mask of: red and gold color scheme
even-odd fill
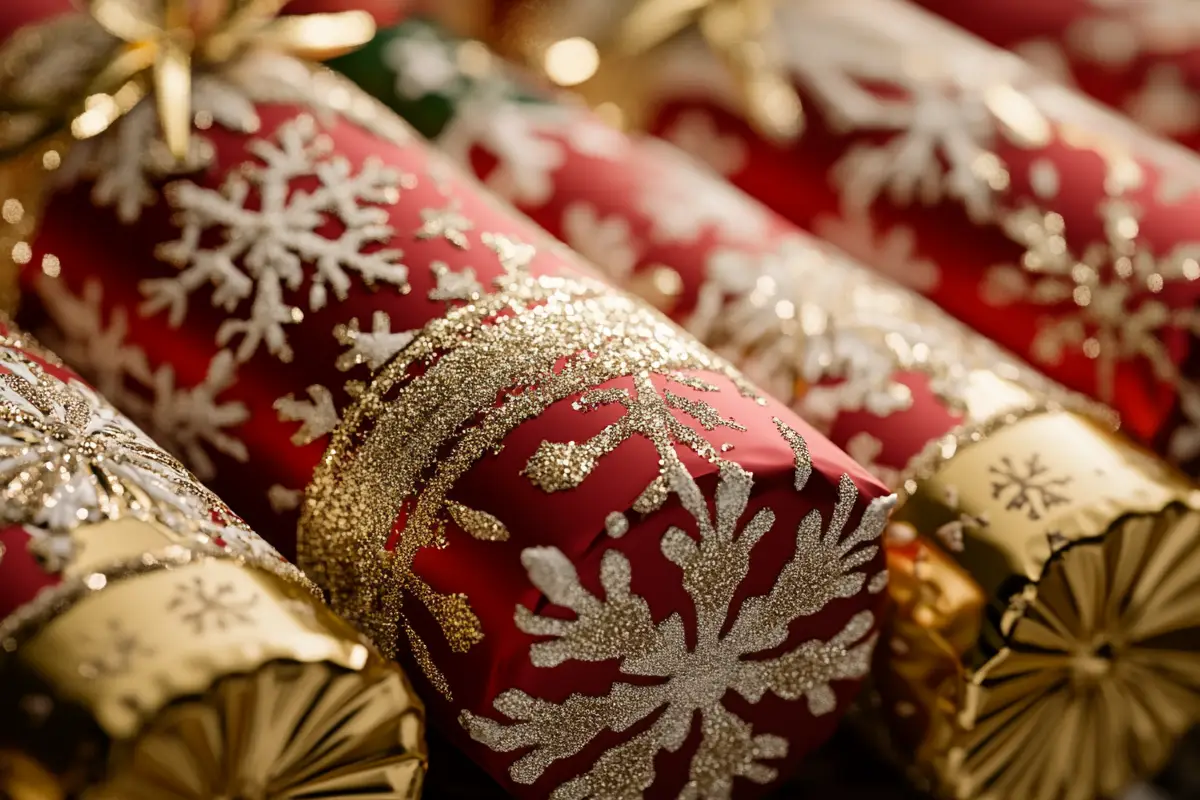
[[[373,44],[335,64],[405,113],[481,179],[602,268],[610,278],[651,301],[823,430],[898,492],[901,500],[887,548],[891,574],[891,632],[881,648],[874,679],[888,728],[924,779],[950,797],[1088,798],[1116,793],[1137,775],[1153,774],[1200,713],[1200,622],[1195,575],[1200,563],[1200,492],[1163,462],[1112,432],[1109,415],[1047,380],[914,294],[878,278],[816,241],[666,143],[614,134],[583,109],[539,96],[471,42],[456,42],[425,23],[412,21],[381,34]]]
[[[599,58],[595,76],[578,87],[608,113],[650,129],[688,149],[778,212],[840,246],[867,264],[930,297],[945,309],[1061,382],[1115,407],[1127,432],[1184,465],[1200,457],[1200,369],[1195,361],[1200,319],[1200,241],[1191,222],[1200,211],[1200,158],[1140,130],[1135,124],[1042,76],[1017,57],[986,44],[903,0],[778,0],[763,39],[798,91],[805,129],[791,144],[772,144],[741,120],[749,91],[731,78],[712,36],[685,29],[659,47],[627,60]],[[571,36],[593,37],[604,51],[622,52],[612,27],[565,11],[576,4],[564,3],[558,24],[547,14],[543,33],[517,39],[534,62],[554,67],[555,45]],[[626,96],[618,88],[629,83],[638,88]],[[724,9],[748,4],[711,3]]]
[[[988,41],[1016,52],[1049,75],[1123,112],[1141,125],[1165,138],[1172,138],[1191,149],[1200,148],[1200,10],[1188,0],[1069,0],[1045,4],[1032,0],[989,0],[967,4],[946,0],[918,0],[922,6]]]
[[[416,798],[424,772],[423,710],[403,675],[325,608],[314,586],[178,463],[52,356],[4,320],[0,325],[0,647],[0,795],[15,798],[195,798],[298,795],[327,799],[365,792]]]
[[[32,107],[13,124],[36,120],[60,136],[20,142],[24,157],[53,171],[54,185],[29,244],[25,314],[110,397],[148,427],[263,529],[279,530],[299,518],[299,540],[277,537],[346,618],[418,673],[432,721],[511,791],[530,797],[722,796],[773,780],[827,735],[869,668],[886,575],[879,537],[894,499],[869,473],[660,314],[597,281],[583,262],[459,172],[388,111],[344,80],[288,54],[306,51],[294,40],[245,35],[230,19],[163,44],[194,43],[170,62],[190,65],[186,149],[175,151],[167,133],[181,97],[163,105],[117,97],[130,84],[146,98],[172,92],[159,65],[132,75],[114,93],[62,90],[83,101]],[[172,20],[146,19],[132,27],[79,14],[33,24],[9,39],[8,105],[39,97],[38,87],[92,85],[96,64],[66,64],[54,54],[61,30],[98,39],[99,64],[127,48],[139,53]],[[135,16],[142,4],[107,3]],[[209,29],[237,34],[213,43]]]

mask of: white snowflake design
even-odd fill
[[[637,263],[639,255],[633,243],[629,219],[619,214],[602,217],[594,206],[582,201],[569,203],[562,211],[562,232],[564,241],[575,251],[591,262],[601,267],[605,273],[620,281],[628,279]]]
[[[290,394],[276,400],[274,406],[281,421],[301,421],[301,426],[291,437],[292,443],[298,446],[308,445],[334,431],[341,421],[333,396],[329,389],[320,385],[310,385],[307,390],[309,400],[299,400]]]
[[[243,134],[253,134],[263,125],[255,104],[272,103],[304,106],[325,122],[343,116],[386,140],[399,143],[411,141],[412,131],[392,113],[378,113],[379,105],[366,99],[344,79],[326,70],[317,70],[284,54],[268,51],[249,51],[217,72],[200,72],[193,79],[191,105],[198,128],[192,132],[189,154],[181,163],[172,158],[163,143],[153,97],[145,99],[102,135],[75,142],[54,178],[60,187],[69,187],[84,179],[93,181],[92,197],[97,206],[112,206],[121,222],[136,222],[144,208],[158,201],[157,181],[171,176],[192,174],[211,164],[215,149],[199,127],[212,124]],[[21,82],[71,80],[59,73],[56,65],[47,62],[23,72]],[[84,26],[96,27],[94,22],[84,17]],[[346,103],[348,90],[355,102]]]
[[[357,318],[351,319],[349,323],[335,328],[334,335],[338,342],[348,349],[339,356],[336,366],[339,370],[346,371],[364,363],[372,373],[377,371],[395,355],[410,344],[417,335],[417,330],[393,331],[389,315],[381,310],[375,310],[372,319],[372,329],[368,331],[362,330]]]
[[[1133,63],[1143,55],[1150,55],[1149,66],[1141,76],[1141,85],[1125,100],[1124,108],[1131,118],[1158,134],[1170,137],[1191,133],[1200,127],[1200,104],[1180,67],[1172,63],[1162,63],[1153,56],[1184,54],[1200,44],[1200,6],[1186,0],[1092,0],[1071,17],[1061,35],[1053,39],[1036,39],[1015,43],[1012,48],[1064,84],[1075,85],[1072,61],[1100,64],[1127,77],[1136,76],[1142,69]]]
[[[585,590],[571,561],[555,547],[528,548],[521,556],[532,581],[552,603],[573,611],[575,619],[537,615],[518,606],[515,622],[523,632],[548,638],[531,646],[530,657],[535,667],[552,668],[568,662],[620,659],[622,673],[658,682],[614,683],[606,696],[573,694],[559,704],[512,689],[500,694],[493,705],[512,722],[499,722],[464,711],[459,719],[472,737],[499,752],[526,751],[508,770],[515,783],[534,784],[551,764],[578,753],[606,730],[621,732],[662,711],[646,730],[606,751],[588,770],[553,790],[553,800],[640,797],[655,781],[654,760],[661,751],[678,751],[688,737],[698,713],[701,736],[681,798],[731,798],[736,777],[767,784],[778,772],[762,761],[786,756],[787,741],[775,735],[758,734],[721,702],[730,689],[755,704],[769,692],[786,701],[803,701],[813,716],[831,713],[837,705],[831,682],[866,676],[875,639],[871,611],[858,612],[830,641],[809,640],[776,657],[753,661],[747,657],[783,645],[794,621],[818,613],[829,601],[861,593],[867,576],[858,569],[878,554],[878,540],[894,498],[872,500],[855,529],[842,538],[858,494],[849,476],[842,476],[836,507],[824,532],[819,510],[808,513],[797,530],[795,551],[768,594],[747,598],[727,628],[734,595],[748,573],[752,549],[775,523],[772,511],[762,508],[742,525],[754,478],[737,464],[723,462],[715,497],[715,515],[693,478],[681,466],[671,469],[669,484],[696,523],[698,536],[672,526],[662,537],[662,554],[682,571],[682,583],[695,605],[696,631],[690,637],[678,612],[656,624],[645,600],[630,590],[632,566],[616,548],[604,553],[599,573],[603,599]]]
[[[262,163],[249,162],[231,171],[219,192],[184,180],[168,185],[165,193],[181,227],[181,239],[158,246],[158,257],[181,268],[175,277],[145,280],[139,285],[146,298],[141,310],[145,315],[166,311],[173,327],[183,324],[189,295],[207,284],[213,286],[212,303],[232,313],[249,301],[246,317],[225,319],[218,331],[217,344],[224,347],[241,336],[235,355],[240,362],[249,359],[263,343],[271,354],[286,362],[293,355],[283,327],[303,320],[303,311],[285,303],[285,292],[296,292],[307,279],[309,310],[324,308],[330,290],[338,300],[346,298],[354,272],[367,284],[385,283],[407,289],[407,267],[399,262],[401,251],[389,248],[363,252],[372,245],[389,241],[394,233],[385,206],[397,202],[404,175],[369,156],[356,174],[346,158],[332,153],[332,140],[318,134],[316,121],[306,114],[280,125],[273,138],[253,140],[247,147]],[[292,180],[315,177],[318,187],[310,192],[291,188]],[[333,220],[343,229],[335,239],[317,232]],[[206,232],[220,230],[223,242],[211,247],[205,245]]]
[[[839,0],[789,0],[777,3],[769,42],[807,99],[837,133],[867,131],[888,134],[877,142],[855,144],[835,165],[832,175],[846,209],[866,210],[883,196],[897,204],[934,203],[948,197],[962,203],[973,219],[988,219],[997,192],[1007,187],[1008,175],[993,151],[1003,138],[1026,144],[1044,141],[1049,132],[1045,117],[1022,92],[1034,73],[1017,56],[965,43],[958,31],[935,25],[918,10],[887,3],[844,3]],[[707,96],[737,111],[740,97],[724,66],[701,42],[680,42],[677,60],[664,65],[658,90],[666,96],[682,92]],[[875,90],[881,85],[897,90],[884,95]]]
[[[742,366],[747,376],[781,398],[791,398],[802,416],[818,426],[827,426],[843,411],[865,410],[882,417],[911,408],[913,398],[908,387],[896,380],[896,372],[915,369],[929,376],[933,390],[951,407],[962,406],[968,371],[975,365],[993,366],[1009,361],[989,347],[970,348],[960,326],[944,318],[925,325],[926,318],[939,315],[917,298],[903,297],[848,261],[830,265],[828,256],[811,240],[799,234],[782,238],[774,250],[759,253],[738,248],[718,248],[709,256],[707,275],[686,328],[706,344]],[[797,393],[800,381],[807,389]]]
[[[849,255],[862,263],[871,265],[875,271],[900,284],[921,293],[927,294],[937,289],[941,279],[940,269],[936,263],[916,255],[917,240],[915,230],[900,223],[884,230],[877,230],[871,215],[861,211],[849,211],[843,217],[825,213],[815,219],[812,228],[816,234],[839,247]]]
[[[667,130],[662,133],[662,137],[709,167],[720,175],[731,176],[741,172],[745,165],[747,157],[747,143],[735,134],[722,134],[711,114],[698,110],[688,110],[678,116]]]
[[[865,431],[859,431],[848,439],[845,446],[846,453],[888,487],[898,487],[901,471],[887,466],[877,461],[883,450],[883,442],[871,434]]]
[[[1177,0],[1089,0],[1091,14],[1081,13],[1070,24],[1064,38],[1072,51],[1094,62],[1116,67],[1126,65],[1143,53],[1180,53],[1200,43],[1200,8],[1195,3]]]
[[[1126,100],[1124,107],[1127,113],[1137,122],[1158,134],[1170,137],[1185,135],[1200,128],[1200,101],[1180,68],[1169,64],[1160,64],[1148,70],[1142,87]]]
[[[746,195],[717,176],[704,165],[677,148],[661,140],[647,139],[639,144],[654,156],[654,160],[663,167],[652,179],[641,182],[642,193],[635,201],[638,210],[649,218],[652,224],[650,236],[660,243],[693,243],[707,228],[715,228],[725,236],[754,239],[765,235],[769,227],[770,215],[761,205],[747,201]]]
[[[413,23],[387,46],[385,61],[396,73],[396,96],[411,101],[432,94],[451,98],[455,114],[438,137],[439,148],[460,164],[469,165],[472,151],[478,146],[498,161],[486,179],[487,186],[511,202],[537,208],[547,203],[555,193],[553,175],[566,161],[569,150],[598,160],[617,160],[626,149],[626,137],[592,116],[582,104],[567,102],[533,102],[513,99],[520,92],[516,83],[509,80],[501,64],[488,58],[468,75],[463,71],[465,63],[479,60],[479,45],[475,42],[458,42],[424,25]]]
[[[405,35],[392,39],[386,46],[383,55],[384,62],[394,71],[395,77],[394,91],[399,97],[411,100],[433,93],[455,98],[466,89],[466,77],[461,73],[457,59],[457,48],[454,43],[425,25],[411,24],[406,27]]]
[[[143,349],[125,341],[129,328],[125,309],[115,307],[106,325],[102,305],[102,287],[94,278],[86,282],[80,295],[74,295],[62,280],[42,276],[36,286],[42,305],[53,323],[41,334],[44,341],[70,363],[81,365],[103,396],[146,427],[156,440],[180,458],[202,479],[212,478],[217,471],[211,453],[220,453],[244,463],[249,452],[236,431],[250,418],[244,403],[219,399],[236,381],[236,365],[231,354],[222,350],[211,361],[204,380],[193,386],[179,386],[171,364],[152,367]]]
[[[511,86],[497,79],[480,82],[456,100],[454,117],[437,138],[438,146],[459,164],[469,165],[472,151],[477,147],[493,156],[498,162],[484,181],[489,188],[513,203],[533,207],[543,206],[552,199],[555,189],[554,173],[566,163],[569,149],[591,158],[614,161],[622,155],[626,146],[625,137],[592,117],[586,108],[574,104],[517,102],[510,98]]]
[[[1035,361],[1056,365],[1068,350],[1079,350],[1096,361],[1099,398],[1110,402],[1115,390],[1115,373],[1119,362],[1137,359],[1150,365],[1159,380],[1175,383],[1184,380],[1160,336],[1173,329],[1200,336],[1200,311],[1190,307],[1172,308],[1154,296],[1173,284],[1200,280],[1200,243],[1186,242],[1159,256],[1137,242],[1141,209],[1128,201],[1112,197],[1097,209],[1104,223],[1106,241],[1091,242],[1080,252],[1071,250],[1063,216],[1029,205],[1006,214],[1000,222],[1008,236],[1025,248],[1020,265],[1001,264],[989,268],[981,290],[984,301],[998,307],[1021,301],[1054,308],[1055,314],[1042,316],[1031,350]]]
[[[836,95],[821,96],[835,125],[861,129],[896,131],[894,135],[879,144],[856,143],[833,167],[832,177],[840,192],[841,203],[848,211],[866,211],[883,195],[902,208],[915,202],[934,204],[947,197],[960,201],[973,220],[984,221],[991,217],[996,193],[1008,187],[1008,173],[993,152],[1004,129],[989,102],[999,93],[1007,101],[1021,103],[1025,112],[1042,118],[1029,102],[1011,88],[1015,70],[989,52],[973,57],[965,53],[937,77],[924,75],[904,81],[905,72],[894,62],[895,48],[882,52],[886,57],[839,65],[846,71],[835,81],[825,76],[811,84],[818,87],[828,80],[828,91],[853,90],[859,102],[839,102]],[[871,81],[899,82],[910,97],[902,101],[877,99],[863,84]],[[799,72],[824,70],[808,52],[792,66]]]
[[[278,555],[246,528],[217,498],[201,486],[182,465],[161,450],[140,430],[85,385],[75,379],[61,380],[15,347],[2,346],[0,354],[0,470],[0,518],[25,525],[32,531],[30,545],[50,571],[62,570],[74,554],[69,532],[79,525],[130,516],[158,521],[175,531],[212,539],[223,538],[236,552]]]

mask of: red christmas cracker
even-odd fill
[[[0,673],[0,792],[15,797],[47,792],[52,796],[152,797],[178,787],[212,796],[239,793],[265,773],[269,786],[326,798],[328,791],[399,792],[419,788],[424,771],[423,709],[401,673],[364,646],[359,635],[325,609],[313,585],[172,458],[72,372],[6,320],[0,320]],[[154,754],[166,747],[173,753],[167,775]],[[192,733],[206,723],[210,735],[197,740]]]
[[[745,782],[764,784],[827,736],[867,669],[885,572],[877,538],[893,501],[865,470],[660,315],[599,283],[576,257],[454,170],[393,116],[343,81],[273,51],[251,51],[193,76],[191,152],[183,165],[164,159],[154,106],[144,103],[66,153],[32,248],[28,283],[65,358],[89,367],[98,385],[170,444],[254,520],[300,509],[299,560],[338,610],[404,663],[419,665],[433,721],[507,788],[524,796],[671,793],[725,796]],[[62,268],[56,279],[36,269],[51,252]],[[35,64],[8,91],[38,83]]]
[[[874,731],[890,733],[924,779],[949,796],[1061,797],[1109,794],[1163,762],[1200,708],[1200,698],[1175,669],[1141,670],[1170,628],[1177,665],[1197,663],[1190,566],[1200,553],[1195,535],[1195,488],[1156,459],[1087,418],[1095,411],[911,292],[886,282],[801,231],[662,140],[617,135],[578,105],[537,94],[496,61],[480,70],[479,43],[455,41],[425,22],[412,21],[381,34],[371,46],[336,64],[406,114],[490,186],[602,268],[608,277],[654,303],[822,429],[899,493],[902,504],[888,549],[892,624],[876,663],[875,682],[883,703]],[[1150,726],[1124,723],[1136,712],[1158,721]],[[1157,566],[1169,562],[1173,577],[1160,579]],[[1062,737],[1048,747],[1047,730]],[[1120,640],[1116,650],[1095,644]]]
[[[896,0],[779,2],[769,34],[783,66],[794,81],[806,114],[806,129],[794,144],[775,146],[754,135],[738,114],[746,99],[731,83],[721,61],[701,38],[684,36],[643,57],[629,115],[700,156],[779,213],[843,247],[858,259],[932,298],[945,309],[1066,385],[1110,404],[1120,413],[1125,430],[1182,463],[1200,455],[1200,395],[1193,357],[1200,320],[1196,312],[1200,250],[1190,223],[1199,207],[1200,159],[1138,130],[1132,123],[1041,77],[1016,57],[986,44],[911,5]],[[595,78],[596,99],[621,95],[601,92],[612,72]]]

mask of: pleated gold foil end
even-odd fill
[[[893,613],[890,642],[880,652],[877,686],[892,732],[927,781],[948,797],[1076,800],[1115,795],[1135,779],[1153,774],[1166,762],[1176,741],[1200,719],[1200,505],[1194,485],[1152,456],[1087,418],[1047,407],[1021,416],[938,461],[916,482],[892,532],[889,559]]]
[[[0,788],[14,798],[86,797],[107,800],[147,798],[418,796],[425,767],[422,705],[400,671],[382,661],[355,632],[330,613],[304,584],[240,558],[221,557],[167,546],[125,562],[107,555],[94,569],[81,557],[72,576],[39,600],[45,608],[17,633],[4,639],[0,659]],[[80,529],[83,540],[140,547],[166,531],[149,522],[123,520]]]

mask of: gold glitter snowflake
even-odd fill
[[[587,392],[572,406],[577,410],[588,411],[612,404],[623,406],[627,414],[583,443],[543,442],[528,463],[526,473],[534,484],[547,491],[555,491],[577,487],[590,474],[602,457],[633,436],[642,436],[654,444],[660,459],[660,473],[634,503],[635,510],[646,513],[659,507],[667,495],[667,473],[673,466],[682,464],[675,448],[676,443],[682,444],[710,461],[718,460],[718,452],[705,438],[676,418],[672,409],[679,410],[709,431],[723,427],[745,432],[745,427],[723,417],[710,405],[701,400],[692,400],[666,389],[661,395],[646,371],[633,376],[635,389],[633,393],[621,388],[609,388]],[[669,380],[702,392],[717,391],[716,387],[695,377],[674,373],[666,376]]]
[[[1105,241],[1092,242],[1079,253],[1069,248],[1063,216],[1030,206],[1007,214],[1002,223],[1007,235],[1025,248],[1020,265],[992,266],[984,280],[984,300],[1000,307],[1020,300],[1054,308],[1054,313],[1041,317],[1031,352],[1036,362],[1058,364],[1066,350],[1077,348],[1097,362],[1098,391],[1103,401],[1113,400],[1116,368],[1121,361],[1144,359],[1161,381],[1178,382],[1181,376],[1161,337],[1173,329],[1200,335],[1200,312],[1193,308],[1172,308],[1156,297],[1169,283],[1190,282],[1200,278],[1200,244],[1188,241],[1159,256],[1137,241],[1141,210],[1127,201],[1113,198],[1099,207],[1105,230]]]
[[[505,517],[455,500],[456,484],[479,461],[499,451],[514,428],[572,397],[580,411],[608,403],[621,403],[629,412],[582,445],[564,448],[562,443],[544,442],[527,465],[526,477],[548,491],[581,484],[595,462],[632,437],[642,435],[656,445],[665,470],[678,462],[676,442],[715,461],[716,449],[675,414],[708,429],[736,426],[703,401],[655,387],[652,377],[702,393],[716,390],[698,374],[729,382],[743,397],[758,398],[754,388],[729,366],[642,305],[593,280],[531,277],[527,267],[537,252],[531,245],[490,230],[479,237],[505,270],[489,291],[468,303],[456,302],[445,314],[394,344],[383,341],[389,321],[377,319],[369,346],[358,324],[341,329],[339,339],[356,348],[342,364],[347,367],[391,356],[344,414],[308,491],[301,521],[300,558],[327,592],[332,605],[391,655],[405,643],[435,688],[450,698],[450,687],[430,648],[406,615],[413,598],[428,611],[452,652],[467,653],[485,634],[466,594],[436,590],[414,570],[414,558],[425,548],[449,546],[457,529],[478,540],[492,542],[509,539]],[[632,389],[604,385],[617,379],[633,383]]]
[[[702,732],[681,798],[729,798],[736,776],[763,784],[776,778],[777,770],[761,761],[786,756],[787,740],[771,734],[758,734],[721,702],[730,689],[755,704],[770,692],[787,701],[805,700],[811,715],[831,714],[837,703],[830,682],[866,675],[874,642],[872,612],[859,612],[830,641],[809,640],[772,659],[745,658],[783,645],[795,620],[818,613],[831,599],[850,597],[863,590],[867,576],[858,570],[879,552],[875,542],[886,520],[893,498],[873,500],[852,533],[841,538],[858,495],[852,480],[844,475],[828,529],[823,532],[820,512],[813,510],[799,525],[794,553],[768,594],[746,599],[730,625],[731,602],[749,572],[752,549],[774,524],[773,511],[761,508],[738,530],[754,485],[752,475],[734,463],[722,462],[713,515],[695,480],[678,464],[669,469],[669,486],[695,521],[699,537],[672,526],[662,538],[662,553],[682,571],[682,583],[695,605],[696,631],[690,636],[678,612],[656,624],[645,600],[631,591],[631,563],[616,549],[605,552],[600,569],[603,600],[584,588],[570,560],[554,546],[525,549],[522,559],[534,584],[555,604],[574,611],[575,620],[537,615],[519,606],[515,622],[523,632],[549,638],[530,647],[534,666],[552,669],[569,661],[621,660],[621,672],[654,682],[615,683],[605,696],[573,694],[560,704],[513,689],[500,694],[493,705],[512,722],[501,722],[464,712],[459,719],[474,739],[499,752],[527,751],[509,767],[511,779],[522,784],[534,784],[552,763],[579,753],[605,731],[623,732],[660,712],[648,728],[606,751],[588,770],[558,787],[550,796],[556,800],[639,797],[656,781],[654,762],[660,750],[676,751],[686,742],[698,712]],[[797,486],[806,473],[798,462]]]

